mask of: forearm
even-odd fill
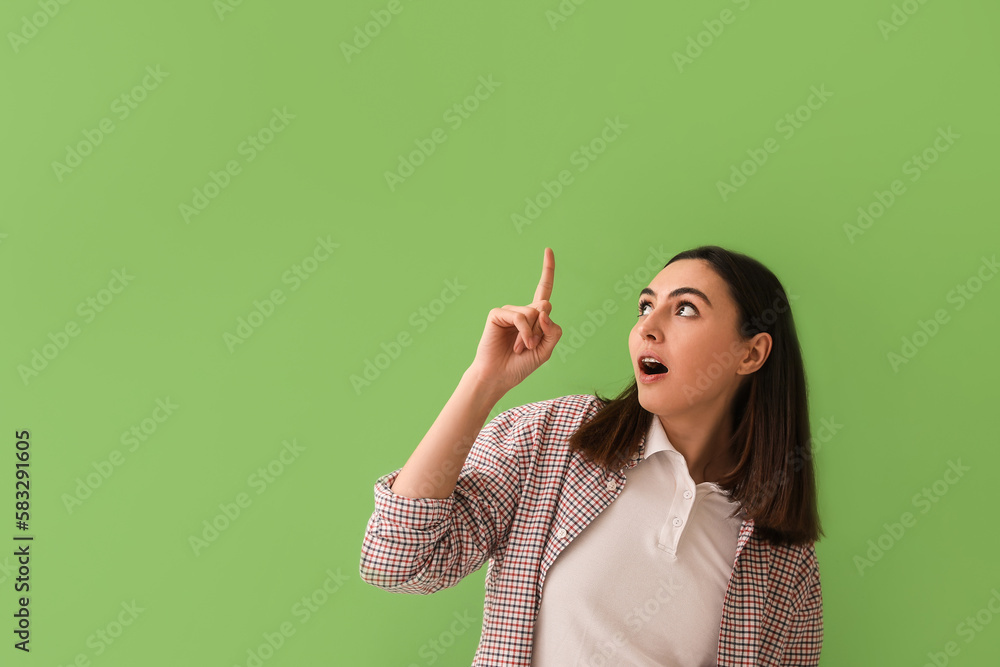
[[[394,494],[414,498],[446,498],[452,494],[467,456],[493,408],[506,391],[490,384],[470,369],[465,371],[457,387],[432,425],[402,468],[391,487]]]

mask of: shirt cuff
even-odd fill
[[[390,487],[402,470],[401,468],[379,478],[374,485],[375,511],[381,515],[382,519],[409,530],[426,530],[434,528],[446,519],[450,517],[454,509],[455,493],[446,498],[412,498],[394,493]]]

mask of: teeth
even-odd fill
[[[666,372],[666,366],[661,363],[654,358],[650,357],[643,357],[639,360],[643,365],[653,371],[657,371],[659,369],[664,369],[658,372]]]

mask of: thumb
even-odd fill
[[[532,344],[532,349],[535,349],[551,336],[549,323],[546,320],[547,315],[544,311],[540,311],[537,322],[542,332],[532,334],[530,340]]]
[[[541,339],[548,340],[556,337],[559,331],[559,327],[549,318],[549,314],[543,310],[539,316],[539,322],[542,328],[543,332]]]

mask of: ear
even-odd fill
[[[770,335],[764,331],[755,335],[747,345],[747,351],[738,368],[737,372],[741,374],[749,374],[758,370],[764,363],[769,355],[772,343],[772,339]]]

